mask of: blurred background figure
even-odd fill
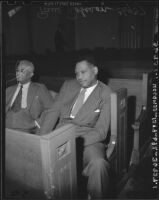
[[[54,40],[56,51],[56,52],[60,53],[64,52],[64,47],[68,45],[67,44],[63,37],[62,32],[62,28],[61,24],[58,24],[57,29],[54,36]]]

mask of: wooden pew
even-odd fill
[[[76,153],[74,133],[74,125],[69,124],[43,136],[35,135],[15,130],[6,129],[5,138],[5,172],[6,178],[19,183],[24,186],[25,190],[39,191],[39,192],[43,191],[47,199],[54,198],[75,198],[76,196],[77,185],[76,174]]]
[[[6,177],[23,185],[25,189],[42,191],[48,199],[53,198],[75,198],[77,193],[77,186],[76,155],[75,140],[74,135],[75,129],[74,125],[69,124],[65,126],[55,130],[52,132],[43,136],[35,135],[15,130],[6,129],[5,146],[5,163]],[[106,154],[117,174],[122,174],[126,171],[127,165],[127,153],[126,149],[127,133],[126,121],[127,117],[127,89],[122,88],[111,94],[111,115],[110,134],[108,137],[108,142]],[[54,91],[52,94],[55,95]]]

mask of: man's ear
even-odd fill
[[[32,77],[34,74],[32,71],[30,76]]]
[[[99,74],[98,73],[98,67],[96,66],[94,66],[94,69],[93,67],[95,75]]]

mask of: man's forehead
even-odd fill
[[[26,69],[31,69],[31,67],[27,65],[23,64],[21,64],[16,68],[21,69],[23,69],[28,70]]]
[[[84,60],[85,61],[81,61],[76,64],[76,66],[86,67],[90,67],[92,65],[90,63]]]
[[[80,61],[82,62],[78,62],[76,65],[75,71],[80,70],[87,70],[92,68],[93,66],[89,63],[86,61]]]

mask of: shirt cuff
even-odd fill
[[[35,119],[35,124],[40,130],[40,126],[36,120]]]

